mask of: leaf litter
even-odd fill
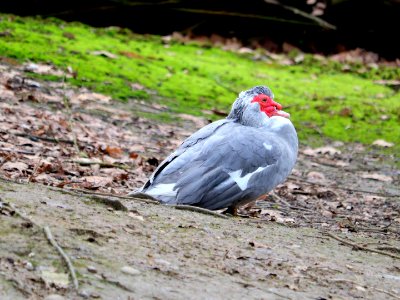
[[[137,116],[137,109],[141,107],[140,102],[135,101],[124,104],[115,103],[109,97],[83,89],[72,88],[56,82],[38,82],[28,78],[30,70],[1,64],[0,87],[0,171],[1,177],[24,183],[31,182],[66,189],[74,189],[120,196],[125,196],[129,191],[142,185],[158,164],[192,132],[207,124],[208,120],[183,114],[178,124],[165,124]],[[372,235],[390,243],[390,236],[398,238],[400,229],[399,172],[384,156],[375,152],[373,148],[327,141],[326,146],[315,148],[301,147],[297,165],[291,176],[273,192],[240,209],[243,220],[260,224],[270,222],[290,227],[300,227],[334,231],[346,234],[356,233]],[[270,241],[260,241],[253,237],[246,242],[253,254],[230,250],[224,254],[228,259],[225,265],[218,268],[227,274],[238,274],[243,278],[259,278],[291,276],[287,288],[293,291],[301,290],[301,284],[293,278],[305,276],[317,282],[317,277],[327,270],[331,273],[332,266],[311,267],[307,266],[287,273],[279,271],[287,268],[269,261],[276,273],[269,273],[252,258],[271,254],[276,245]],[[151,216],[143,210],[130,208],[128,214],[130,221],[121,227],[126,235],[153,235],[152,231],[144,230],[146,224],[154,222],[155,215]],[[154,270],[177,277],[180,269],[166,260],[149,253],[147,264]],[[52,292],[65,291],[65,276],[58,281],[58,275],[64,271],[50,269],[36,279],[45,281]],[[100,227],[83,235],[86,242],[104,244],[102,236],[111,236],[106,239],[109,243],[116,242],[117,236],[102,233],[104,224],[99,223]],[[227,232],[215,234],[213,230],[199,223],[189,224],[180,224],[179,228],[187,230],[199,230],[216,240],[232,234]],[[144,263],[136,263],[133,269],[128,262],[118,268],[133,270],[139,276]],[[12,210],[0,201],[0,215],[13,216]],[[124,290],[131,291],[131,287],[122,281],[108,279]],[[365,293],[366,284],[352,284],[359,294]],[[57,68],[40,68],[41,72],[49,71],[57,74]],[[253,272],[242,262],[252,262]],[[292,244],[287,249],[299,249],[300,245]],[[110,208],[108,213],[115,214],[119,211]],[[58,209],[71,207],[60,203]],[[184,257],[191,257],[189,247]],[[100,270],[103,278],[107,281],[108,276]],[[381,143],[372,146],[391,147]],[[160,111],[159,106],[155,105],[153,111]],[[398,295],[399,291],[393,290],[389,292]],[[147,102],[144,110],[148,110],[150,106]],[[0,264],[9,264],[1,259]]]
[[[56,187],[82,189],[124,195],[143,184],[159,162],[178,146],[190,133],[206,125],[208,121],[202,118],[184,114],[179,115],[186,128],[178,124],[165,124],[138,117],[135,110],[139,108],[141,102],[134,104],[130,110],[112,101],[110,97],[87,90],[68,87],[58,82],[37,83],[28,78],[30,72],[62,76],[63,72],[51,65],[27,64],[19,68],[1,64],[2,73],[0,77],[0,89],[6,91],[0,98],[0,120],[1,124],[0,139],[0,173],[6,178],[23,181],[37,182]],[[393,186],[399,179],[399,170],[385,168],[385,174],[364,169],[370,162],[360,161],[365,152],[363,147],[343,148],[343,143],[337,142],[316,148],[304,147],[300,149],[298,168],[287,181],[275,190],[281,199],[285,199],[286,205],[292,202],[294,206],[305,205],[306,209],[319,211],[321,216],[352,218],[356,222],[355,208],[362,210],[359,217],[364,221],[375,221],[372,216],[385,216],[385,224],[394,219],[399,218],[397,204],[392,198],[399,195],[399,190]],[[368,207],[372,202],[364,203],[363,199],[370,196],[373,191],[379,191],[376,195],[389,195],[385,200],[389,202],[380,209],[388,208],[388,213]],[[353,181],[343,185],[350,187],[343,189],[338,180],[347,177]],[[382,140],[376,140],[373,145],[387,147],[392,145]],[[298,219],[290,215],[288,223],[301,224]],[[277,220],[286,220],[281,217],[282,212],[277,212],[278,217],[261,213]],[[270,197],[266,196],[267,201],[261,200],[256,203],[270,203]],[[243,214],[257,206],[242,209]],[[391,183],[391,185],[377,185],[378,182]],[[360,170],[356,168],[359,163],[364,165]],[[369,187],[363,193],[361,186]],[[160,108],[154,104],[155,112]],[[303,172],[298,172],[300,164]],[[354,170],[358,176],[354,178]]]

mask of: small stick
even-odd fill
[[[376,248],[379,250],[385,250],[393,252],[398,253],[400,254],[400,248],[392,246],[381,246]]]
[[[49,226],[44,226],[43,229],[46,237],[48,240],[56,249],[63,258],[66,263],[72,278],[73,284],[75,289],[78,290],[79,286],[74,267],[73,266],[71,261],[67,255],[54,239],[51,232]],[[42,227],[27,216],[16,208],[12,203],[8,203],[9,206],[14,210],[15,214],[24,220],[34,225],[39,228],[43,228]]]
[[[384,255],[397,259],[400,259],[400,256],[390,253],[378,250],[365,247],[352,242],[348,241],[337,236],[332,233],[328,232],[321,232],[324,234],[347,245],[350,246],[354,247],[355,249],[367,251]]]
[[[376,288],[372,286],[366,286],[362,284],[358,283],[357,282],[345,279],[340,279],[340,278],[338,279],[331,279],[330,281],[336,282],[340,282],[349,283],[355,285],[356,285],[367,288],[371,288],[376,291],[383,293],[384,293],[391,296],[396,299],[400,299],[400,296],[390,292],[377,288]]]
[[[20,150],[16,149],[4,148],[0,148],[0,151],[6,152],[10,152],[15,153],[27,155],[35,155],[35,153],[31,151]]]
[[[14,210],[15,214],[25,221],[34,225],[40,228],[40,225],[35,222],[23,213],[17,209],[13,203],[6,203]]]
[[[109,163],[103,162],[92,161],[74,160],[67,160],[64,162],[69,162],[76,163],[82,165],[98,165],[101,167],[105,167],[118,168],[126,170],[132,169],[129,167],[124,165],[118,164]]]
[[[175,209],[192,211],[214,216],[225,219],[229,219],[230,218],[226,216],[221,214],[204,208],[189,205],[185,205],[179,204],[177,205],[170,205],[170,206],[175,208]]]
[[[70,275],[72,278],[73,284],[75,289],[78,290],[79,286],[79,285],[73,265],[70,259],[60,246],[57,243],[53,237],[49,227],[45,226],[43,229],[46,237],[52,246],[54,246],[58,252],[62,257],[66,263],[70,273]]]
[[[77,194],[79,192],[86,194],[102,196],[106,196],[118,198],[128,200],[133,200],[142,202],[146,203],[155,204],[160,204],[160,202],[156,200],[143,198],[142,197],[128,196],[124,196],[120,195],[112,194],[97,192],[92,192],[87,190],[81,189],[62,189],[54,188],[61,191],[75,192],[73,193]]]
[[[60,142],[74,145],[74,141],[70,140],[62,139],[58,139],[45,136],[41,136],[33,135],[25,133],[14,133],[15,136],[25,137],[30,139],[34,141],[37,140],[41,140],[49,142],[60,143]]]

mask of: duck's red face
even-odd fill
[[[255,96],[251,102],[255,102],[259,103],[260,107],[260,110],[264,112],[268,117],[277,116],[285,117],[286,118],[290,118],[290,114],[286,113],[287,112],[282,111],[282,105],[278,103],[273,100],[268,96],[264,94],[260,94],[256,96]]]

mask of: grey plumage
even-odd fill
[[[214,122],[202,128],[184,141],[181,146],[161,163],[141,189],[132,192],[129,194],[143,193],[147,194],[166,204],[185,204],[194,205],[210,209],[220,209],[245,204],[272,190],[275,186],[283,182],[291,171],[296,161],[298,147],[297,134],[291,122],[287,119],[280,116],[268,117],[266,113],[260,110],[260,104],[253,101],[254,97],[261,94],[273,98],[273,93],[266,87],[258,86],[241,93],[232,106],[232,110],[226,119]]]

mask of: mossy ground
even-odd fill
[[[157,100],[170,107],[172,112],[183,112],[197,115],[202,114],[202,110],[214,108],[227,111],[239,92],[256,85],[268,85],[274,92],[277,101],[282,103],[292,115],[292,119],[303,142],[318,141],[320,136],[343,141],[370,143],[377,139],[384,139],[397,145],[390,151],[398,151],[400,142],[400,95],[390,88],[372,83],[376,79],[399,78],[400,70],[386,68],[372,69],[360,74],[356,72],[344,73],[333,63],[324,64],[307,57],[301,64],[288,66],[253,59],[252,55],[242,55],[214,47],[201,45],[194,43],[186,44],[171,42],[167,47],[159,36],[147,36],[137,35],[128,30],[119,28],[94,28],[78,23],[67,23],[56,19],[24,18],[0,14],[0,56],[15,59],[21,62],[49,62],[63,69],[70,66],[77,74],[76,78],[67,79],[71,84],[87,87],[122,101],[133,98],[153,100],[151,91],[156,91],[158,95]],[[105,51],[114,54],[116,58],[93,55],[93,51]],[[132,89],[131,83],[138,83],[146,88],[143,90]],[[62,80],[64,79],[51,76],[45,79]]]

